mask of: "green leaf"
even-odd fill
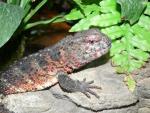
[[[147,41],[140,37],[136,35],[135,36],[131,38],[131,43],[133,46],[138,48],[144,51],[149,51],[150,47],[150,45]]]
[[[134,47],[133,46],[131,43],[131,39],[133,36],[133,34],[129,32],[130,33],[126,33],[126,34],[124,37],[123,36],[121,40],[122,42],[125,46],[127,53],[129,54],[130,51],[133,50]]]
[[[31,4],[27,4],[24,9],[24,13],[23,17],[25,17],[29,12],[32,6]]]
[[[144,66],[144,61],[137,60],[132,58],[127,52],[128,51],[125,51],[121,54],[116,54],[112,59],[112,61],[115,67],[116,66],[118,67],[116,68],[118,73],[129,73],[136,69],[140,68],[143,64]]]
[[[113,27],[109,27],[102,29],[101,30],[101,31],[113,40],[114,40],[124,35],[124,31],[121,26],[111,26]]]
[[[142,15],[139,20],[138,25],[141,25],[139,26],[146,28],[144,29],[150,30],[150,17],[148,16]]]
[[[128,57],[127,55],[123,54],[115,54],[113,58],[112,56],[112,62],[114,66],[122,66],[127,65]]]
[[[98,12],[99,14],[100,10],[100,7],[98,5],[94,4],[89,4],[91,5],[85,5],[83,9],[85,17],[86,16],[87,16],[91,14],[93,12]]]
[[[104,14],[98,15],[96,11],[95,13],[92,14],[87,16],[87,18],[82,19],[70,29],[70,32],[78,31],[82,30],[86,30],[89,29],[90,26],[98,26],[102,27],[109,26],[116,24],[119,22],[120,22],[120,14],[117,12],[110,13],[108,14]]]
[[[124,49],[125,51],[125,45],[119,40],[116,41],[112,43],[110,55],[113,56],[116,54],[118,54],[122,52]]]
[[[116,11],[112,13],[103,14],[99,15],[94,16],[96,17],[91,18],[92,21],[90,22],[92,22],[91,25],[103,27],[105,27],[117,24],[118,23],[121,21],[120,18],[120,13]]]
[[[129,90],[133,92],[136,86],[136,82],[135,81],[131,75],[127,76],[126,76],[124,80],[126,83],[129,89]]]
[[[20,7],[25,8],[29,3],[30,2],[32,1],[30,0],[21,0]]]
[[[137,24],[136,24],[133,26],[132,27],[133,32],[141,37],[141,38],[146,39],[150,41],[149,35],[150,37],[150,32],[147,30],[143,28]],[[143,33],[144,33],[144,34],[143,35]]]
[[[145,62],[143,61],[132,59],[131,58],[129,67],[128,72],[131,72],[143,66]]]
[[[18,6],[4,3],[0,2],[0,24],[1,28],[0,33],[0,47],[2,47],[11,37],[19,25],[22,19],[23,13],[23,9]]]
[[[100,8],[97,3],[99,1],[95,0],[91,1],[83,0],[74,0],[74,1],[79,7],[81,12],[84,13],[85,16],[87,16],[93,12],[99,12],[100,10]]]
[[[136,24],[137,25],[132,26],[132,30],[134,30],[132,32],[138,36],[136,37],[138,37],[142,40],[146,42],[148,43],[146,44],[150,44],[150,37],[149,39],[150,35],[150,32],[147,30],[143,28]],[[147,48],[148,51],[150,51],[150,48]]]
[[[101,11],[101,12],[106,13],[111,12],[117,9],[116,8],[117,3],[116,5],[116,0],[102,0],[100,3],[101,9],[100,7]]]
[[[37,11],[45,4],[47,4],[45,3],[49,0],[43,0],[39,2],[34,9],[31,10],[25,17],[23,21],[23,23],[25,23],[26,24]]]
[[[121,10],[122,16],[132,24],[136,22],[140,18],[141,14],[146,6],[145,2],[148,0],[117,0],[117,1],[121,6]]]
[[[116,65],[117,67],[116,69],[118,73],[129,73],[136,69],[140,68],[145,62],[143,61],[147,61],[149,57],[149,54],[140,49],[136,49],[133,43],[133,39],[136,37],[130,32],[132,31],[132,27],[128,25],[124,26],[124,28],[126,32],[125,36],[120,39],[122,40],[117,40],[112,43],[111,51],[110,52],[112,57],[112,61],[115,67]],[[135,41],[134,43],[136,43]]]
[[[127,72],[131,72],[136,69],[141,67],[143,65],[143,61],[138,61],[141,60],[136,58],[141,58],[135,55],[139,54],[141,53],[137,53],[136,49],[134,47],[131,43],[131,39],[133,36],[133,34],[131,32],[127,32],[126,36],[125,37],[121,39],[125,46],[126,49],[127,50],[123,52],[125,53],[121,53],[128,58],[127,62],[126,63],[128,68]],[[130,31],[131,27],[128,27],[129,31]]]
[[[79,7],[82,12],[84,11],[84,5],[82,1],[83,0],[72,0],[78,5],[78,9]]]
[[[68,20],[77,20],[83,18],[84,18],[84,16],[81,12],[81,11],[76,8],[74,9],[72,9],[70,13],[66,15],[65,14],[65,19]]]
[[[92,19],[90,19],[96,15],[98,14],[92,14],[90,15],[85,18],[81,19],[78,23],[73,26],[72,27],[69,31],[70,32],[74,32],[78,31],[90,29],[89,28],[92,22]]]
[[[137,60],[146,61],[148,60],[149,56],[149,54],[148,53],[143,51],[140,49],[134,49],[128,54],[131,56],[137,59]]]
[[[150,15],[150,2],[148,2],[147,5],[146,9],[144,13],[145,14]]]
[[[9,4],[18,5],[19,7],[20,0],[7,0],[8,5]]]

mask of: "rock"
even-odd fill
[[[149,107],[150,109],[150,99],[139,98],[139,107]]]
[[[137,75],[133,76],[137,82],[145,78],[149,78],[150,76],[150,60],[149,60],[144,67],[137,70],[136,71]]]
[[[24,93],[14,94],[6,96],[2,102],[5,106],[7,108],[11,111],[15,111],[15,113],[35,113],[39,112],[39,113],[47,110],[50,109],[50,105],[49,102],[54,102],[54,101],[51,97],[48,91],[41,91],[37,92],[30,92]]]
[[[137,84],[136,90],[135,91],[138,98],[139,96],[139,104],[140,110],[139,108],[138,113],[150,113],[150,61],[146,64],[145,68],[144,68],[140,70],[139,71],[138,75],[135,76],[135,77]]]
[[[113,109],[122,108],[126,106],[129,106],[134,104],[137,103],[137,97],[128,90],[123,81],[123,77],[116,75],[115,72],[110,65],[111,64],[107,64],[94,68],[93,68],[82,71],[81,72],[70,75],[71,78],[73,79],[82,80],[85,78],[89,81],[94,80],[94,85],[101,86],[102,88],[102,90],[96,90],[92,89],[101,97],[99,99],[92,95],[90,99],[88,98],[83,94],[79,92],[75,93],[70,93],[62,92],[62,94],[59,91],[59,94],[63,95],[65,95],[68,99],[72,101],[78,105],[91,110],[98,111]],[[57,93],[56,89],[53,89],[56,87],[53,87],[49,90],[51,90],[53,94],[55,94]]]
[[[75,104],[64,99],[58,99],[53,96],[48,90],[46,90],[44,91],[30,92],[18,94],[13,94],[8,96],[3,100],[3,104],[10,110],[16,113],[61,113],[65,112],[72,113],[79,113],[77,112],[84,113],[91,113],[91,111],[83,109],[79,110]]]
[[[105,110],[98,112],[95,113],[137,113],[137,106],[130,106],[132,107],[127,107],[116,109],[114,109],[110,110],[112,109],[108,110]]]
[[[7,109],[6,109],[2,103],[0,103],[0,113],[15,113],[13,112],[12,112]]]
[[[148,78],[143,79],[139,81],[138,80],[137,87],[137,92],[139,96],[143,98],[147,98],[150,99],[150,77]]]
[[[76,93],[67,93],[63,91],[62,90],[59,86],[58,84],[54,86],[49,89],[41,91],[31,92],[22,93],[9,95],[5,97],[2,101],[2,102],[6,108],[15,113],[137,113],[137,101],[138,101],[136,96],[130,92],[123,82],[123,77],[121,76],[116,75],[114,70],[112,68],[108,62],[107,64],[100,66],[96,68],[87,69],[71,75],[72,78],[75,79],[82,80],[86,77],[87,81],[95,80],[93,81],[95,81],[93,85],[97,85],[102,87],[102,90],[97,90],[93,89],[93,91],[97,93],[100,97],[99,99],[92,95],[90,99],[88,98],[83,94],[78,92]]]
[[[150,108],[143,107],[145,108],[140,108],[138,111],[138,113],[150,113]]]
[[[7,107],[6,109],[3,103],[2,105],[2,99],[3,97],[0,93],[0,113],[15,113],[10,111],[7,109]]]

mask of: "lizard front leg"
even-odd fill
[[[92,85],[90,84],[94,83],[94,81],[90,81],[86,82],[86,80],[84,77],[83,81],[75,80],[71,79],[68,75],[64,74],[59,74],[58,77],[58,81],[61,88],[68,92],[80,92],[84,94],[89,98],[90,98],[90,97],[89,93],[93,95],[97,98],[99,98],[99,97],[96,93],[91,90],[93,88],[97,89],[101,89],[101,87]]]

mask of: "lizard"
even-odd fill
[[[90,62],[99,58],[108,52],[111,46],[111,40],[97,28],[91,28],[91,29],[78,32],[73,35],[69,35],[54,45],[51,46],[38,51],[37,53],[34,53],[21,59],[17,61],[16,61],[5,70],[4,71],[0,73],[0,93],[5,95],[25,92],[41,90],[54,85],[59,82],[60,87],[66,91],[71,92],[80,92],[84,94],[88,97],[90,98],[90,94],[94,95],[98,98],[99,97],[96,93],[91,90],[93,88],[101,89],[101,87],[92,85],[94,81],[86,81],[86,78],[82,81],[76,80],[72,80],[69,76],[65,76],[73,72],[73,71],[82,67]]]

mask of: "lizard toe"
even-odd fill
[[[81,92],[87,96],[89,99],[90,97],[91,96],[87,93],[89,93],[93,95],[97,98],[99,98],[99,96],[93,91],[90,89],[101,89],[101,87],[100,86],[90,85],[94,83],[93,79],[92,81],[87,81],[87,83],[85,78],[84,77],[83,81],[77,81],[81,83],[79,83],[80,85],[80,92]]]

